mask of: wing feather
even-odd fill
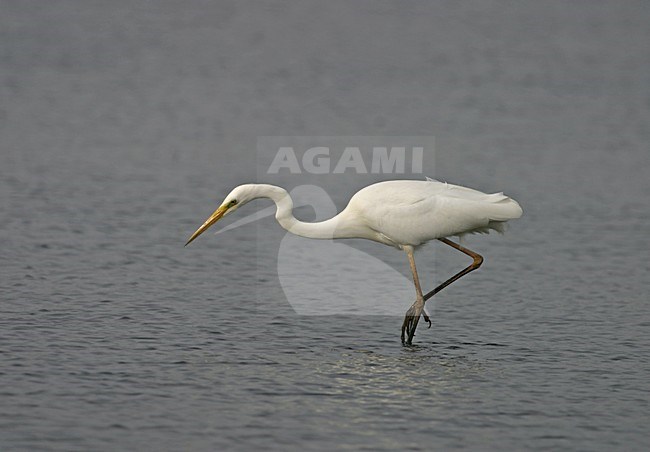
[[[433,239],[444,237],[487,232],[491,229],[503,232],[503,222],[520,217],[523,212],[518,203],[502,193],[488,194],[469,188],[428,179],[424,181],[388,181],[368,186],[357,193],[351,200],[347,208],[355,211],[366,223],[369,227],[398,244],[419,245]]]

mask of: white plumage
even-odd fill
[[[486,233],[493,229],[502,232],[506,221],[520,217],[523,211],[517,202],[501,193],[488,194],[469,188],[428,179],[424,181],[412,180],[398,180],[381,182],[363,188],[352,197],[345,209],[335,216],[322,222],[308,223],[300,221],[293,216],[293,203],[287,191],[280,187],[264,184],[251,184],[241,185],[232,190],[219,207],[188,240],[187,245],[218,220],[255,198],[269,198],[276,203],[276,218],[282,227],[299,236],[319,239],[364,238],[402,249],[407,253],[416,289],[416,301],[408,311],[402,327],[402,341],[410,344],[420,316],[424,313],[425,320],[431,323],[424,309],[424,301],[452,282],[480,266],[483,260],[481,256],[447,239],[447,237],[478,233]],[[472,257],[475,262],[426,295],[422,294],[413,256],[414,249],[435,238]],[[406,331],[409,340],[404,340]]]
[[[485,233],[492,229],[502,232],[505,221],[521,217],[522,210],[517,202],[501,193],[489,194],[468,188],[429,179],[425,181],[404,180],[388,181],[371,185],[362,189],[352,197],[347,207],[339,215],[360,220],[371,230],[380,234],[379,238],[365,237],[390,245],[400,247],[404,245],[419,246],[431,240],[451,236],[460,236],[477,232]]]

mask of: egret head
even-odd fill
[[[248,184],[238,186],[229,193],[221,204],[195,232],[194,232],[185,245],[185,247],[221,218],[236,210],[241,206],[258,197],[255,188],[255,184]]]

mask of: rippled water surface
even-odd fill
[[[644,2],[407,3],[399,2],[305,3],[264,2],[104,2],[2,2],[0,52],[0,194],[0,450],[201,450],[302,449],[647,450],[650,446],[650,306],[648,302],[650,63],[648,52],[650,9]],[[411,348],[399,343],[400,316],[296,316],[278,280],[277,259],[284,233],[271,217],[183,247],[185,240],[235,184],[259,180],[258,135],[432,135],[436,137],[435,177],[489,191],[505,191],[521,202],[526,214],[504,235],[468,237],[467,246],[487,256],[485,266],[436,296],[431,330],[421,327]],[[419,253],[420,274],[426,287],[463,267],[467,260],[433,243]],[[339,209],[369,177],[349,174],[322,185]],[[351,246],[372,254],[400,272],[408,272],[405,256],[378,244],[352,241]],[[363,288],[383,284],[350,274],[340,274]],[[286,179],[288,185],[309,182],[308,174]],[[300,268],[319,268],[318,255]],[[245,208],[249,214],[267,204],[259,201]],[[412,299],[394,300],[405,312]]]

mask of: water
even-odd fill
[[[648,274],[650,65],[647,49],[650,8],[643,2],[420,3],[364,2],[345,3],[217,2],[88,4],[76,2],[3,2],[1,51],[0,288],[0,443],[2,450],[90,450],[411,449],[647,450],[650,391]],[[270,218],[182,248],[185,239],[234,185],[258,178],[256,139],[262,135],[436,135],[436,177],[488,190],[508,192],[521,202],[526,215],[513,223],[507,236],[470,237],[466,245],[487,256],[484,267],[437,295],[432,330],[420,329],[413,348],[399,345],[400,318],[381,316],[295,316],[278,282],[276,259],[283,232]],[[426,287],[464,266],[465,259],[435,243],[417,256]],[[340,209],[366,179],[351,176],[325,188]],[[405,256],[374,243],[353,243],[405,272]]]

